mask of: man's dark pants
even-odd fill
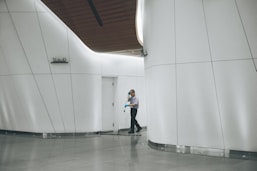
[[[130,130],[133,131],[134,131],[134,126],[135,124],[137,128],[140,128],[140,126],[137,121],[136,118],[137,113],[137,109],[135,108],[131,108],[131,125]]]

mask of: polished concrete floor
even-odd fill
[[[126,136],[104,135],[92,135],[72,137],[59,137],[48,139],[43,139],[39,137],[34,137],[30,135],[0,135],[0,171],[257,171],[257,161],[249,160],[244,160],[204,156],[188,154],[180,154],[169,152],[158,151],[150,148],[147,144],[146,132],[142,132],[142,136]]]

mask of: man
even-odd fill
[[[130,114],[131,112],[131,122],[130,131],[128,132],[129,134],[134,133],[134,125],[136,125],[137,129],[136,133],[137,132],[140,132],[141,128],[142,129],[140,125],[139,124],[136,119],[137,111],[137,110],[139,106],[139,101],[137,97],[135,95],[135,90],[133,89],[131,89],[129,93],[130,96],[131,94],[131,97],[128,97],[128,102],[129,100],[130,104],[126,104],[125,107],[130,107],[131,109]]]

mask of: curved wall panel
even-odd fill
[[[27,116],[28,120],[27,119],[28,124],[31,124],[31,131],[34,132],[51,132],[56,131],[56,126],[54,125],[53,124],[51,116],[42,95],[38,86],[38,84],[35,79],[32,75],[13,75],[15,76],[11,76],[15,89],[14,89],[17,94],[18,99],[24,111],[24,112]],[[13,117],[15,118],[17,114],[16,113],[12,113]]]
[[[190,146],[206,147],[219,149],[223,148],[223,141],[217,101],[215,87],[215,83],[213,77],[212,67],[210,63],[191,63],[189,64],[185,64],[177,65],[177,83],[178,119],[178,135],[179,139],[178,144]]]
[[[5,0],[9,10],[13,12],[34,12],[36,11],[35,6],[35,1],[39,1],[37,0],[26,0],[25,4],[23,1],[15,0]]]
[[[138,119],[142,126],[146,126],[146,108],[144,104],[144,88],[142,84],[144,81],[144,63],[142,58],[138,58],[126,56],[96,53],[92,51],[80,41],[78,37],[70,30],[39,0],[28,0],[24,1],[16,0],[0,0],[0,111],[0,129],[30,132],[49,133],[92,132],[101,131],[102,127],[102,97],[101,93],[102,77],[114,77],[117,82],[115,94],[115,104],[117,104],[114,112],[116,129],[129,128],[130,116],[128,111],[122,115],[125,102],[123,99],[127,97],[127,93],[132,87],[136,90],[142,104],[139,111]],[[67,59],[68,63],[64,64],[51,64],[54,57]]]
[[[257,40],[256,38],[257,22],[256,18],[257,14],[257,5],[256,1],[252,0],[236,0],[238,7],[245,31],[246,31],[247,39],[251,48],[250,49],[254,58],[257,58]]]
[[[41,94],[43,100],[45,104],[45,108],[47,109],[48,114],[51,119],[53,125],[54,125],[56,133],[57,132],[65,132],[65,128],[62,114],[60,110],[60,106],[58,101],[56,92],[56,88],[54,84],[53,79],[51,76],[52,75],[37,75],[36,74],[35,79],[38,85],[38,88]]]
[[[0,12],[7,12],[8,11],[5,4],[5,1],[1,0],[0,3]]]
[[[3,75],[8,75],[9,73],[6,61],[0,48],[0,74]]]
[[[238,12],[235,0],[228,0],[224,1],[222,0],[218,0],[214,1],[214,0],[208,1],[210,0],[203,0],[203,4],[206,17],[206,22],[208,30],[210,45],[211,49],[211,53],[213,60],[223,60],[244,59],[251,58],[251,56],[242,24],[240,19],[240,15]]]
[[[21,42],[27,58],[33,73],[50,73],[50,71],[49,64],[44,45],[38,20],[37,14],[35,13],[18,13],[13,12],[11,15],[15,25],[19,38]]]
[[[176,59],[177,63],[195,62],[204,61],[210,61],[210,54],[208,46],[208,42],[206,29],[204,13],[202,4],[202,0],[193,0],[195,1],[187,0],[183,0],[181,1],[176,1],[175,5],[176,9],[175,8],[176,23],[175,27],[176,33]]]
[[[257,101],[257,81],[256,72],[253,65],[252,60],[244,60],[242,61],[232,61],[220,62],[214,63],[214,68],[217,85],[218,98],[220,103],[221,119],[223,124],[223,128],[225,139],[225,147],[232,149],[247,150],[249,151],[257,149],[257,136],[255,132],[256,128],[257,114],[256,116],[257,109],[256,105]]]
[[[73,102],[71,78],[71,76],[67,74],[55,74],[57,75],[53,75],[53,80],[55,86],[58,102],[59,107],[60,105],[60,111],[62,115],[64,124],[65,131],[68,132],[74,132],[75,128],[75,117],[73,113],[74,113]]]
[[[57,20],[56,18],[52,17],[50,13],[42,12],[38,13],[39,21],[40,21],[41,31],[42,33],[48,61],[53,61],[53,58],[66,58],[67,61],[70,61],[69,55],[68,38],[67,29],[62,29],[65,28],[64,24]],[[50,65],[51,72],[54,73],[69,73],[70,71],[70,65],[60,65],[56,64],[58,65]],[[58,41],[58,43],[55,42]]]
[[[175,69],[175,65],[170,65],[168,66],[159,66],[153,67],[147,70],[146,74],[147,94],[146,98],[147,102],[148,124],[148,135],[151,140],[155,142],[161,142],[165,144],[177,144],[177,127],[176,104],[176,92]]]
[[[83,74],[81,73],[94,74],[101,74],[101,60],[99,56],[95,53],[94,53],[81,42],[78,37],[76,37],[73,33],[69,33],[68,35],[69,41],[70,59],[71,59],[70,63],[71,67],[71,73],[77,74],[78,73]]]
[[[101,112],[101,107],[99,107],[99,104],[101,104],[101,83],[101,76],[99,75],[73,75],[72,77],[74,105],[75,113],[76,132],[82,132],[85,130],[89,130],[87,131],[92,132],[96,130],[99,131],[101,128],[100,116]]]
[[[175,51],[174,36],[175,38],[174,32],[175,28],[173,27],[174,25],[174,18],[169,16],[174,16],[174,12],[170,10],[174,5],[175,4],[171,2],[173,1],[161,0],[157,0],[159,1],[150,1],[145,5],[149,8],[146,8],[146,14],[144,14],[145,18],[144,17],[145,26],[148,28],[143,31],[144,37],[144,46],[147,53],[152,54],[145,58],[145,63],[146,67],[152,67],[150,66],[155,65],[160,64],[158,65],[167,64],[171,64],[175,63]],[[154,40],[155,42],[154,44],[147,40]],[[158,33],[160,32],[163,34],[152,34],[154,33]],[[168,39],[167,37],[171,37],[173,39]],[[162,6],[158,4],[166,4]],[[151,27],[147,27],[147,25],[151,25]],[[158,27],[162,25],[166,27]],[[153,57],[155,56],[160,56],[157,58]],[[169,19],[166,18],[169,17]]]
[[[144,41],[144,47],[147,51],[148,55],[145,59],[145,69],[146,89],[147,99],[146,97],[148,120],[148,134],[150,142],[159,144],[174,145],[178,147],[184,147],[186,146],[212,149],[229,150],[257,151],[257,138],[254,132],[257,128],[256,107],[257,102],[256,87],[257,74],[253,60],[254,56],[255,58],[257,34],[252,30],[256,30],[256,21],[253,19],[256,15],[256,11],[257,1],[247,0],[197,0],[193,1],[187,0],[173,0],[165,1],[145,0]],[[169,44],[169,48],[160,48],[160,44],[174,41],[174,45]],[[174,65],[165,59],[174,59]],[[160,20],[161,16],[165,16],[166,22]]]
[[[11,74],[26,74],[31,73],[31,70],[28,63],[25,53],[21,44],[17,33],[10,16],[7,12],[4,12],[0,13],[0,23],[1,21],[0,28],[0,40],[1,38],[0,44],[1,50],[4,57],[6,61],[8,67]],[[9,40],[7,41],[2,41],[4,40]]]
[[[13,82],[13,78],[12,78],[8,76],[0,76],[0,96],[1,104],[0,111],[1,115],[0,116],[0,124],[2,129],[10,130],[16,130],[27,131],[32,129],[32,128],[29,123],[28,125],[27,123],[31,120],[25,112],[18,98],[18,96],[15,88]]]

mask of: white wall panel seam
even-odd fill
[[[218,63],[228,62],[243,61],[248,61],[253,59],[251,58],[243,58],[245,59],[240,59],[228,60],[224,60],[212,61],[212,63]],[[197,62],[183,63],[178,63],[175,65],[180,65],[195,64],[202,64],[207,63],[205,64],[210,63],[211,63],[210,61],[208,62]],[[159,67],[159,65],[155,65],[157,66],[148,67],[147,69],[150,69],[155,67]],[[255,57],[254,59],[256,59]]]
[[[75,107],[74,96],[73,84],[72,80],[72,76],[71,72],[72,72],[71,66],[72,68],[71,61],[72,63],[71,57],[70,46],[69,31],[67,28],[68,27],[65,27],[67,31],[66,30],[67,34],[67,40],[68,46],[67,44],[68,48],[68,54],[70,61],[70,65],[69,70],[70,68],[70,75],[69,73],[70,77],[71,88],[72,100],[72,108],[73,112],[74,126],[74,130],[75,134],[77,132],[76,117]]]
[[[247,58],[252,58],[248,47],[247,42],[237,10],[235,4],[234,0],[225,0],[227,1],[221,0],[214,1],[204,0],[205,8],[205,14],[207,18],[207,24],[209,33],[209,37],[211,44],[213,60],[220,59],[227,59],[231,58],[238,59],[246,57]]]
[[[145,69],[149,69],[154,67],[163,66],[169,65],[184,64],[193,64],[202,63],[206,63],[215,62],[213,63],[218,62],[223,62],[232,61],[230,62],[234,61],[238,61],[249,60],[249,59],[252,60],[252,58],[244,58],[242,59],[232,59],[216,60],[211,59],[213,60],[211,61],[206,61],[190,62],[181,62],[174,64],[175,63],[160,64],[153,65],[145,67]],[[256,59],[257,59],[257,58],[253,58]]]
[[[8,14],[10,17],[11,21],[13,25],[13,27],[15,31],[20,44],[21,44],[21,46],[26,58],[26,60],[29,66],[29,68],[33,76],[33,73],[32,68],[30,64],[25,50],[22,44],[22,42],[19,35],[16,27],[12,16],[10,12],[7,4],[6,1],[5,1],[7,9],[8,9]]]
[[[195,62],[179,62],[175,64],[196,64],[203,63],[201,64],[206,63],[210,63],[212,61],[199,61]]]
[[[42,39],[44,47],[44,48],[46,55],[47,59],[50,71],[51,75],[52,73],[52,69],[50,65],[49,56],[48,52],[47,52],[45,39],[42,31],[42,28],[39,16],[37,11],[36,10],[36,14],[39,26],[40,32]]]
[[[233,62],[231,61],[238,61],[242,60],[240,61],[246,60],[250,60],[248,59],[252,60],[252,58],[244,58],[242,59],[233,59],[229,60],[231,59],[225,60],[227,59],[221,60],[214,60],[211,62],[218,62],[229,61]]]
[[[60,113],[60,115],[64,130],[66,133],[66,130],[63,118],[63,114],[60,106],[60,102],[57,94],[56,85],[53,78],[52,69],[50,65],[49,56],[48,52],[46,48],[46,43],[43,33],[41,24],[38,12],[36,7],[35,6],[36,12],[36,14],[39,26],[40,32],[43,42],[44,48],[46,55],[46,56],[48,63],[51,75],[51,77],[54,88],[56,99],[57,99],[58,109]],[[35,0],[34,2],[34,7],[35,5]]]
[[[140,76],[126,75],[119,75],[117,76],[111,76],[114,77],[127,77],[140,78],[144,77],[145,76]],[[105,77],[105,76],[104,75],[104,77]],[[108,77],[108,76],[107,75],[107,77]]]
[[[70,75],[75,75],[73,74],[78,75],[87,75],[92,76],[90,75],[95,76],[102,76],[102,74],[96,73],[76,73],[72,72],[74,73],[70,73]]]
[[[3,75],[0,74],[2,76],[23,76],[28,75],[26,76],[31,75],[33,74],[1,74]]]
[[[108,75],[96,74],[82,73],[72,73],[68,74],[66,73],[53,73],[53,75],[79,75],[92,76],[96,76],[111,77],[123,76],[130,77],[143,77],[145,76],[137,75],[127,75],[123,74],[117,75]],[[43,74],[34,74],[37,75],[49,75],[45,73],[41,73]],[[173,65],[175,65],[174,63]]]
[[[55,94],[57,100],[58,106],[59,111],[61,116],[60,115],[61,118],[64,130],[66,133],[66,128],[64,123],[63,114],[63,113],[60,106],[60,101],[57,93],[56,84],[54,80],[52,73],[51,76],[53,83]]]
[[[177,46],[176,37],[177,39],[176,32],[176,27],[177,29],[176,24],[176,0],[174,0],[174,27],[173,25],[174,29],[174,49],[175,53],[174,51],[175,59],[175,65],[177,62],[177,51],[176,48],[177,50]]]
[[[46,103],[44,99],[41,91],[40,90],[39,84],[38,83],[36,79],[34,74],[32,74],[33,78],[33,80],[34,80],[38,91],[40,95],[41,100],[45,108],[48,115],[48,117],[53,128],[54,132],[56,132],[55,126],[54,125],[49,111],[47,107]]]
[[[213,58],[211,48],[209,35],[207,23],[207,19],[205,11],[204,2],[204,0],[202,0],[202,5],[204,16],[205,27],[206,31],[208,44],[209,50],[211,61],[211,67],[212,73],[214,84],[215,90],[216,100],[218,111],[219,118],[221,130],[222,140],[223,149],[226,149],[225,144],[224,130],[221,117],[221,112],[219,98],[218,99],[217,85],[215,75],[213,62]]]
[[[246,31],[242,18],[238,5],[237,0],[234,0],[237,11],[240,19],[240,21],[242,25],[243,31],[246,38],[247,43],[251,57],[252,57],[252,61],[254,65],[256,71],[257,71],[257,67],[255,62],[254,59],[250,44]]]
[[[9,13],[15,13],[20,14],[18,13],[23,14],[34,14],[36,12],[32,11],[12,11]],[[5,13],[4,11],[3,13]],[[1,12],[0,11],[0,13],[1,13]]]
[[[6,4],[7,12],[4,13],[7,14],[11,20],[11,23],[17,36],[17,38],[19,42],[20,46],[21,44],[21,48],[25,53],[25,51],[24,47],[23,47],[19,36],[16,28],[12,17],[10,13],[10,11],[7,5],[7,2],[4,0],[5,6]],[[27,57],[26,58],[26,63],[29,65]],[[29,68],[31,72],[32,74],[32,68]],[[9,66],[10,69],[10,66],[7,61],[7,65]]]
[[[245,59],[240,59],[226,60],[214,60],[211,62],[215,63],[224,62],[228,62],[241,61],[248,60],[252,60],[252,58],[243,58]]]
[[[177,44],[176,39],[177,41],[176,37],[177,39],[176,32],[176,27],[177,29],[176,24],[176,0],[174,0],[174,27],[173,25],[174,29],[174,49],[175,53],[174,51],[175,59],[175,78],[176,86],[175,84],[176,98],[176,127],[177,131],[176,129],[177,146],[179,143],[179,129],[178,122],[179,124],[178,108],[178,79],[177,64],[176,66],[177,62]]]
[[[177,141],[177,144],[175,145],[179,145],[179,123],[178,125],[179,121],[178,108],[178,69],[176,64],[175,67],[175,87],[176,95],[175,99],[176,97],[175,103],[176,101],[176,106],[175,104],[176,110],[175,108],[176,112],[176,130],[177,128],[176,132],[177,136],[176,134]]]
[[[157,67],[164,66],[171,66],[175,65],[173,66],[177,65],[173,63],[174,64],[169,63],[171,64],[158,64],[145,67],[145,71],[146,70]]]
[[[49,61],[45,58],[46,54],[44,48],[42,37],[40,34],[40,27],[37,20],[37,15],[35,12],[30,14],[22,13],[11,13],[12,18],[14,25],[15,23],[16,30],[25,53],[33,73],[38,73],[42,72],[43,73],[50,73],[50,71],[49,67],[47,63]]]
[[[5,1],[8,12],[9,15],[15,31],[20,44],[21,44],[22,49],[25,55],[26,59],[27,62],[33,77],[34,82],[35,81],[37,87],[37,91],[38,90],[42,101],[47,112],[49,120],[55,132],[56,132],[56,131],[50,116],[49,113],[49,112],[44,101],[40,90],[37,82],[35,78],[35,76],[32,70],[31,64],[29,62],[28,57],[24,48],[22,44],[22,42],[19,35],[16,27],[12,16],[8,7],[6,1]]]

